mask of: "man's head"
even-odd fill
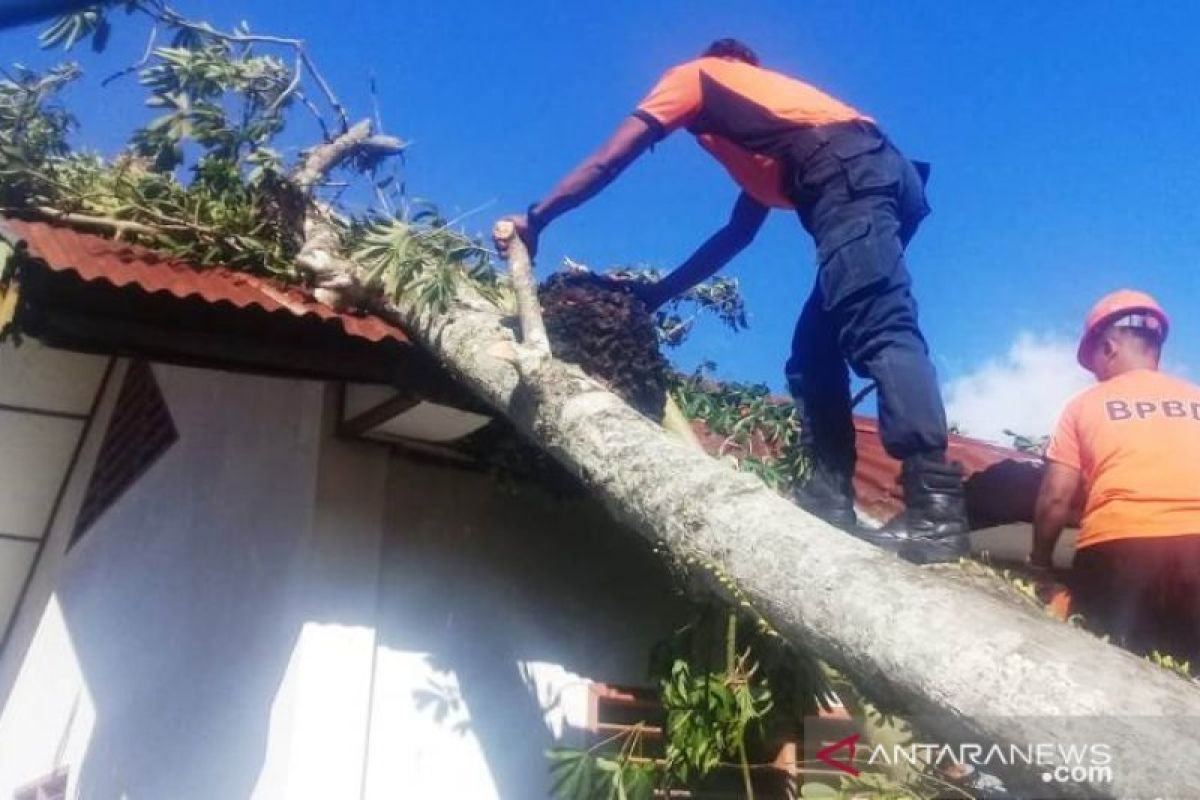
[[[1116,323],[1097,336],[1090,357],[1090,369],[1100,381],[1106,380],[1136,369],[1157,369],[1160,361],[1162,341],[1160,332],[1143,327],[1129,327]]]
[[[700,56],[722,58],[739,61],[755,66],[759,66],[760,62],[756,53],[746,44],[736,39],[730,38],[724,38],[712,42]]]
[[[1139,369],[1158,369],[1162,347],[1169,329],[1169,321],[1165,313],[1153,298],[1141,292],[1122,290],[1103,298],[1093,309],[1088,319],[1078,352],[1079,362],[1102,381]]]

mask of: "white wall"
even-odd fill
[[[71,779],[84,797],[246,797],[262,764],[268,711],[298,634],[298,624],[289,613],[290,594],[311,528],[324,389],[319,384],[261,379],[196,370],[156,367],[155,372],[181,437],[94,525],[62,561],[54,596],[0,720],[0,797],[10,796],[13,786],[37,777],[44,761],[16,761],[11,743],[19,739],[52,755],[73,723],[63,712],[62,697],[74,694],[64,683],[47,697],[45,676],[73,657],[96,720]],[[59,608],[69,638],[64,644],[54,617]]]
[[[0,644],[21,597],[37,557],[67,473],[89,415],[108,359],[47,349],[34,341],[25,341],[19,348],[11,339],[0,345]],[[0,663],[0,699],[4,696],[13,676]],[[13,648],[23,650],[28,643],[28,632],[13,633]]]
[[[379,646],[365,798],[427,797],[520,799],[548,797],[545,749],[560,741],[577,743],[587,722],[587,681],[645,685],[650,646],[680,623],[684,611],[655,557],[589,500],[564,501],[497,483],[492,477],[395,461],[391,472],[378,632]]]
[[[587,500],[560,501],[499,484],[488,476],[391,457],[381,444],[340,440],[333,435],[334,390],[318,384],[155,365],[156,374],[181,437],[66,554],[56,557],[47,600],[37,611],[31,644],[0,720],[0,795],[68,763],[73,796],[91,798],[325,800],[358,797],[534,798],[546,796],[544,748],[559,740],[578,741],[587,719],[587,680],[642,684],[650,645],[679,622],[681,608],[655,559]],[[62,525],[69,529],[86,474],[69,489]]]
[[[384,501],[388,465],[386,448],[377,444],[344,441],[333,436],[337,403],[332,389],[326,393],[326,409],[314,504],[313,524],[290,604],[299,632],[283,681],[273,700],[264,763],[253,792],[255,799],[322,800],[357,797],[360,792],[365,765],[375,641],[380,550],[384,527]]]

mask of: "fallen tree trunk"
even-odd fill
[[[521,347],[495,307],[466,291],[447,313],[436,314],[410,307],[398,309],[401,322],[468,386],[585,481],[617,517],[647,538],[662,542],[680,562],[704,566],[716,591],[733,600],[724,580],[732,580],[771,624],[785,636],[852,675],[859,684],[894,701],[941,736],[1019,746],[1069,742],[1101,744],[1112,756],[1111,783],[1099,773],[1055,792],[1108,796],[1187,796],[1200,787],[1200,762],[1193,758],[1200,714],[1200,691],[1178,677],[1079,631],[975,589],[969,582],[921,570],[834,529],[780,497],[757,480],[694,451],[633,410],[580,370],[547,357],[516,357]]]

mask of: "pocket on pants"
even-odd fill
[[[884,139],[869,137],[854,137],[834,143],[832,152],[839,160],[849,188],[853,194],[886,194],[895,192],[903,177],[904,160]]]
[[[871,220],[866,218],[860,218],[843,223],[820,239],[817,243],[818,266],[822,267],[840,250],[849,244],[868,235],[871,230]]]
[[[903,252],[896,237],[876,228],[870,219],[860,219],[845,224],[827,236],[818,247],[820,262],[817,279],[823,297],[825,310],[831,311],[862,299],[863,295],[871,295],[888,291],[902,276],[897,274],[897,267],[902,260]]]

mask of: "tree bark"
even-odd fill
[[[496,223],[493,229],[493,238],[507,245],[511,279],[516,299],[523,345],[542,355],[549,356],[551,352],[547,333],[539,306],[531,259],[524,243],[517,234],[515,224],[510,220],[504,219]]]
[[[308,151],[300,167],[291,178],[302,191],[309,193],[335,169],[353,155],[365,153],[381,156],[395,155],[403,151],[405,145],[399,138],[373,133],[371,120],[362,120],[331,141],[314,147]]]
[[[314,198],[316,188],[331,172],[356,155],[367,154],[382,157],[395,155],[403,151],[404,143],[398,138],[374,133],[371,120],[362,120],[332,140],[310,148],[290,179],[307,200],[307,208],[304,218],[303,243],[295,261],[302,271],[310,276],[315,284],[314,297],[340,311],[349,308],[376,309],[379,305],[379,287],[363,286],[355,265],[341,255],[341,241],[332,210]]]
[[[681,563],[702,565],[715,591],[732,600],[723,578],[731,579],[780,633],[844,671],[880,697],[901,704],[915,722],[940,735],[1024,747],[1065,742],[1105,745],[1112,754],[1112,782],[1086,780],[1075,788],[1092,796],[1187,796],[1200,786],[1200,761],[1194,758],[1200,694],[1194,685],[1091,636],[974,588],[969,579],[919,569],[838,531],[774,493],[754,477],[737,472],[672,437],[573,366],[541,358],[536,370],[517,369],[512,335],[497,309],[466,291],[447,313],[437,315],[411,307],[395,309],[406,327],[471,390],[517,424],[535,442],[583,478],[614,515],[648,539],[662,542]]]

